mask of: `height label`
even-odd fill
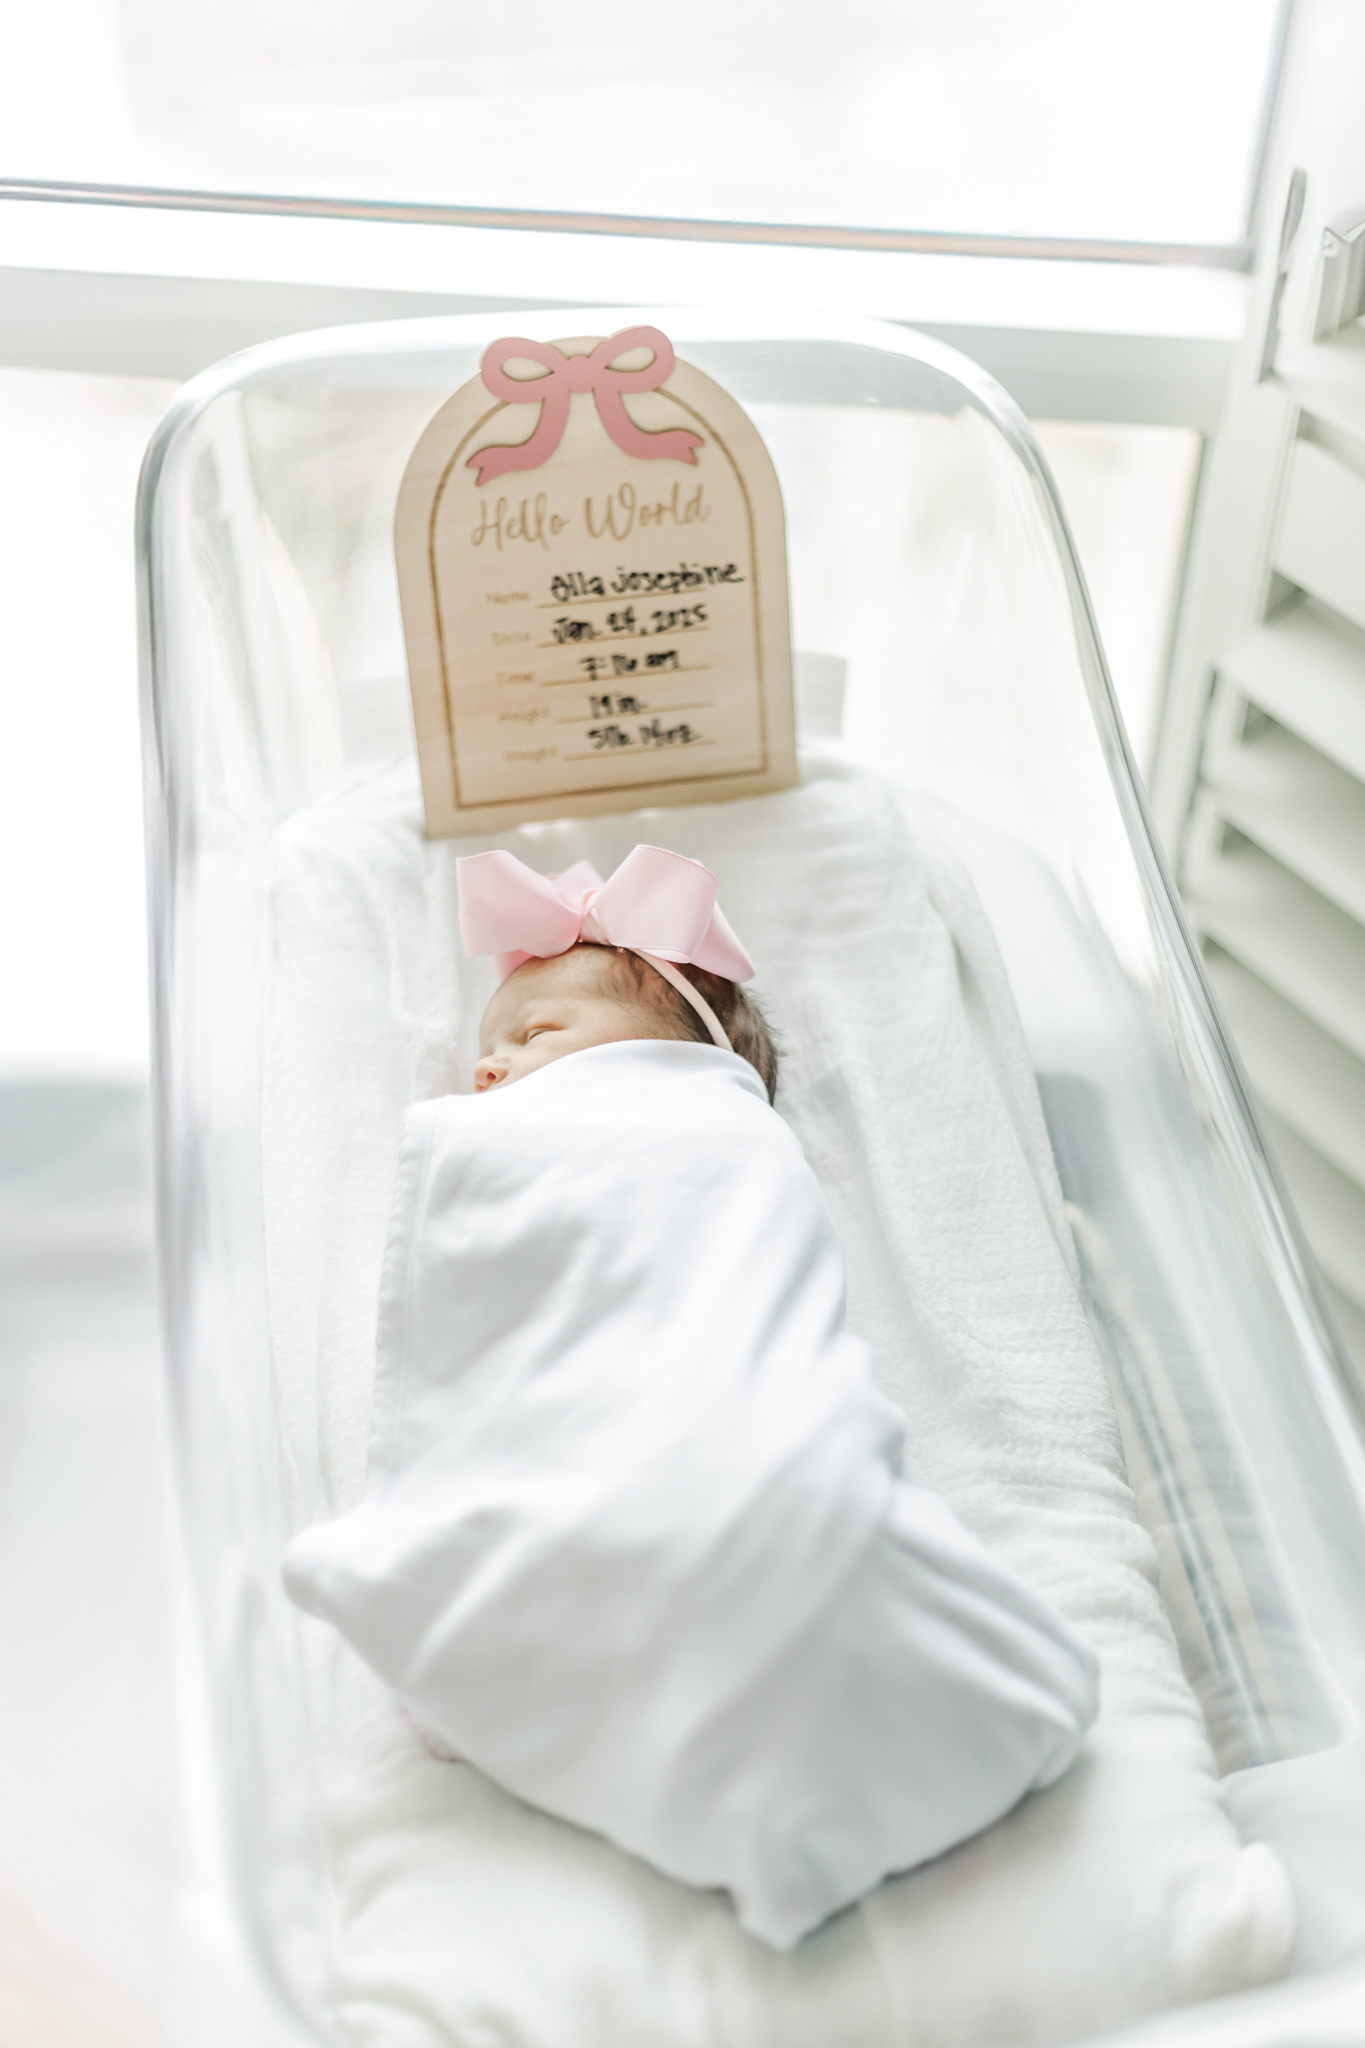
[[[607,338],[542,343],[507,337],[486,350],[478,377],[458,389],[427,426],[406,469],[397,503],[396,554],[428,829],[431,835],[489,830],[520,821],[748,796],[796,782],[784,515],[773,465],[752,421],[718,384],[676,357],[661,331],[643,326]]]

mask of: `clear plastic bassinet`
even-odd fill
[[[1365,2026],[1365,1550],[1365,1450],[1357,1391],[1154,838],[1058,499],[1030,430],[1004,392],[961,356],[892,326],[710,311],[516,316],[535,338],[615,329],[646,316],[751,411],[775,459],[788,512],[795,640],[807,721],[828,726],[831,655],[848,664],[842,742],[855,758],[929,796],[972,873],[1010,970],[1073,1223],[1092,1322],[1113,1378],[1139,1510],[1159,1549],[1163,1594],[1243,1832],[1273,1843],[1293,1877],[1302,1919],[1298,1970],[1286,1985],[1156,2022],[1162,2037],[1252,2043],[1356,2040]],[[350,328],[253,349],[196,379],[165,419],[146,461],[139,511],[162,1280],[185,1538],[194,1873],[185,1893],[174,2033],[183,2043],[311,2040],[281,1988],[261,1907],[265,1735],[240,1675],[241,1646],[264,1626],[240,1525],[245,1478],[234,1400],[244,1377],[270,1375],[269,1250],[260,1197],[259,1095],[265,946],[258,893],[262,835],[414,756],[391,537],[397,486],[417,433],[505,324],[505,316]],[[264,1433],[244,1453],[267,1467],[283,1453]]]

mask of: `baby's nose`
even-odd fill
[[[508,1070],[506,1060],[498,1057],[490,1057],[477,1061],[474,1074],[475,1092],[483,1092],[496,1085],[504,1079]]]

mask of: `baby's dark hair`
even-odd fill
[[[754,1067],[765,1085],[770,1103],[775,1100],[780,1052],[758,1003],[742,986],[685,962],[678,971],[689,980],[715,1013],[730,1040],[733,1050]],[[620,995],[667,1020],[674,1028],[670,1035],[707,1045],[712,1043],[711,1035],[698,1013],[649,963],[627,949],[593,946],[604,955],[609,982]]]

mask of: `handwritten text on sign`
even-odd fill
[[[784,526],[776,479],[757,432],[733,400],[692,366],[677,363],[659,331],[639,328],[605,342],[495,343],[479,378],[459,390],[428,427],[405,474],[396,529],[400,578],[429,831],[480,830],[518,820],[752,794],[794,782]],[[628,367],[638,352],[654,356],[643,371]]]

